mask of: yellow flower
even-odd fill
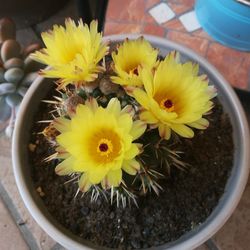
[[[56,168],[56,173],[60,175],[64,175],[72,173],[82,173],[79,183],[79,189],[85,192],[93,185],[101,183],[103,188],[118,187],[122,179],[122,170],[131,175],[135,175],[140,168],[140,164],[135,158],[140,152],[141,145],[132,142],[143,134],[147,125],[139,120],[133,122],[131,115],[127,113],[127,108],[121,109],[120,103],[117,98],[112,98],[107,107],[103,108],[98,105],[95,99],[86,102],[85,105],[79,104],[76,110],[76,114],[70,120],[62,117],[55,120],[54,125],[61,133],[57,138],[59,146],[57,150],[61,159],[64,154],[65,158]]]
[[[111,77],[111,80],[115,83],[122,85],[142,86],[142,80],[141,82],[140,72],[141,68],[145,68],[152,69],[156,65],[157,55],[157,50],[153,49],[149,42],[140,37],[136,40],[127,40],[117,49],[117,53],[115,52],[112,53],[112,57],[114,62],[114,70],[117,76]]]
[[[190,128],[202,129],[206,129],[210,123],[202,116],[212,109],[213,104],[210,100],[215,96],[215,90],[212,86],[208,86],[208,82],[204,76],[198,76],[198,65],[194,65],[190,62],[182,64],[178,62],[179,54],[172,53],[160,63],[154,74],[146,69],[142,70],[142,78],[145,90],[137,88],[130,88],[130,92],[143,108],[143,110],[140,114],[140,119],[150,124],[154,127],[158,127],[159,133],[162,138],[169,139],[171,134],[171,130],[184,137],[189,138],[193,137],[195,132]]]
[[[42,71],[42,73],[45,77],[52,78],[60,78],[60,84],[59,88],[63,88],[67,85],[71,83],[78,85],[82,85],[86,82],[90,82],[97,78],[97,73],[101,71],[102,68],[97,64],[104,56],[107,52],[108,48],[101,40],[103,36],[97,32],[97,21],[92,21],[89,28],[86,24],[84,26],[81,19],[77,26],[72,19],[66,19],[65,23],[65,27],[54,25],[51,31],[42,33],[42,38],[45,44],[46,48],[33,54],[33,59],[50,66],[50,68]]]

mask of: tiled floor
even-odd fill
[[[250,53],[240,52],[223,46],[214,41],[208,34],[198,27],[193,11],[194,0],[109,0],[104,31],[105,35],[124,33],[141,33],[150,34],[162,37],[181,43],[197,52],[208,59],[224,76],[232,85],[246,90],[250,90]],[[16,250],[27,249],[36,250],[40,249],[49,250],[62,250],[63,248],[47,235],[37,224],[29,214],[22,201],[15,184],[11,163],[11,141],[5,137],[3,133],[0,133],[0,165],[1,169],[0,174],[0,249],[11,249]],[[250,241],[250,181],[249,181],[241,201],[236,210],[226,224],[214,237],[215,242],[221,250],[248,250]],[[54,23],[61,24],[64,22],[64,18],[69,16],[76,18],[76,12],[73,0],[68,5],[68,6],[54,16],[43,22],[31,27],[18,31],[17,36],[23,45],[40,40],[36,34],[50,27]],[[203,245],[195,250],[208,250],[207,246]],[[8,205],[9,212],[3,202],[3,201]],[[0,124],[0,132],[4,125]],[[184,20],[188,17],[188,22]]]
[[[250,90],[250,53],[237,51],[233,49],[223,46],[215,41],[204,31],[198,26],[193,10],[195,0],[109,0],[109,3],[106,16],[106,22],[104,31],[105,35],[113,34],[132,33],[141,33],[150,34],[166,38],[184,45],[192,49],[204,57],[218,69],[232,86],[247,90]]]

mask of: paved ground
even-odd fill
[[[250,54],[237,51],[223,46],[217,43],[203,31],[199,28],[195,20],[193,19],[192,12],[194,0],[171,0],[167,1],[153,0],[109,0],[109,4],[106,19],[105,34],[130,33],[144,33],[157,35],[184,44],[208,59],[227,79],[233,86],[237,86],[238,88],[249,89],[250,83]],[[1,132],[0,137],[0,249],[20,250],[27,249],[62,250],[63,248],[53,240],[44,232],[41,229],[31,217],[24,206],[19,194],[14,180],[11,163],[11,142]],[[249,250],[250,236],[250,182],[249,182],[239,205],[233,215],[222,229],[213,238],[221,250]],[[76,11],[72,0],[65,8],[54,16],[43,22],[26,29],[19,30],[17,36],[24,46],[35,41],[39,41],[39,33],[44,30],[50,28],[53,23],[63,23],[65,17],[70,16],[76,18]],[[188,21],[181,23],[182,17],[185,13],[192,13],[188,17]],[[166,17],[160,13],[167,11],[169,17],[172,15],[172,19],[166,21]],[[202,250],[209,249],[204,245],[196,250]]]

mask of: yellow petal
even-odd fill
[[[135,175],[138,171],[140,168],[140,164],[137,160],[133,159],[131,160],[124,161],[122,165],[122,169],[127,173],[131,175]]]
[[[193,127],[197,129],[202,129],[200,130],[207,129],[209,125],[209,121],[207,119],[203,118],[202,118],[197,121],[192,123],[188,123],[187,125]]]
[[[131,136],[132,134],[133,140],[134,140],[138,139],[145,131],[147,127],[146,123],[140,120],[138,120],[134,122],[130,132]]]
[[[109,111],[117,116],[119,116],[121,111],[120,101],[116,98],[112,98],[109,102],[107,107],[107,111],[108,109]]]
[[[125,151],[124,159],[126,160],[128,160],[132,159],[140,153],[140,150],[139,150],[137,145],[134,143],[133,143],[130,148],[126,153]]]
[[[149,124],[155,124],[159,122],[159,120],[153,115],[154,114],[148,111],[142,111],[140,114],[140,119],[145,122]]]
[[[90,170],[92,171],[88,171],[89,179],[92,184],[97,184],[101,182],[102,180],[106,175],[108,173],[109,169],[107,166],[100,165],[98,166],[93,169]]]
[[[56,148],[56,150],[58,153],[57,158],[60,159],[65,159],[69,157],[70,157],[70,155],[63,147],[59,146]]]
[[[59,118],[55,118],[53,121],[53,125],[58,131],[62,133],[63,132],[70,130],[71,125],[70,124],[70,120],[62,117],[57,117]]]
[[[134,88],[131,92],[131,95],[136,99],[138,103],[142,105],[142,106],[147,109],[151,108],[149,106],[149,98],[147,94],[142,90],[138,88]]]
[[[170,139],[171,133],[171,129],[169,128],[170,127],[164,124],[159,124],[159,127],[158,128],[160,137],[165,139],[168,140]]]
[[[153,74],[151,73],[151,69],[144,68],[142,71],[142,79],[144,86],[145,89],[148,95],[151,96],[153,95],[153,84],[152,86],[153,80]]]
[[[192,138],[194,135],[194,133],[192,129],[182,124],[175,124],[171,125],[172,130],[178,134],[186,138]]]
[[[85,172],[84,174],[82,174],[78,184],[79,186],[80,191],[85,192],[87,192],[91,186],[91,184],[89,180],[88,176]]]
[[[98,107],[98,104],[95,98],[91,97],[85,102],[85,104],[88,108],[89,107],[92,112],[96,111]]]
[[[61,175],[66,175],[70,174],[74,172],[73,168],[74,162],[75,164],[75,159],[72,157],[70,157],[64,160],[59,164],[56,166],[55,170],[56,174]]]
[[[118,126],[121,128],[123,128],[123,130],[125,133],[129,133],[130,129],[131,130],[133,123],[133,122],[130,115],[128,114],[125,114],[121,115],[118,119]]]
[[[107,179],[110,187],[111,186],[116,187],[120,185],[122,178],[122,171],[123,170],[119,169],[114,171],[109,171],[107,175]]]
[[[127,105],[121,110],[121,114],[125,114],[126,113],[130,115],[132,118],[134,116],[135,112],[135,111],[132,105]]]

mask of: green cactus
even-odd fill
[[[11,137],[13,131],[16,115],[20,104],[23,98],[29,87],[37,76],[38,75],[37,71],[42,68],[42,65],[32,60],[29,55],[36,50],[40,48],[40,44],[36,43],[30,45],[25,48],[21,48],[21,46],[17,40],[16,42],[16,31],[15,24],[12,20],[7,18],[0,19],[0,123],[5,123],[5,132],[7,136]]]

